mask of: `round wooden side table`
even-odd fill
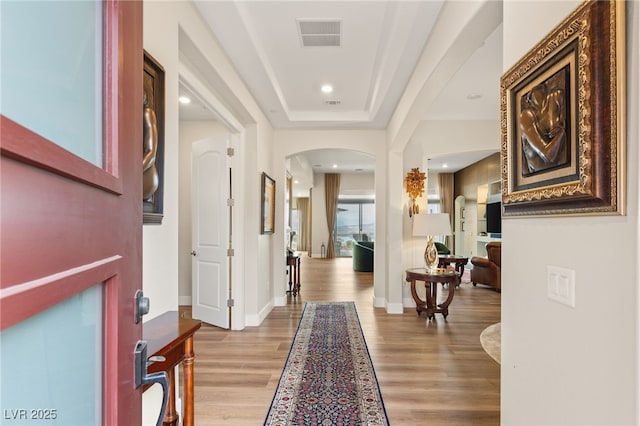
[[[406,270],[406,281],[411,283],[411,290],[412,296],[416,304],[416,310],[419,316],[422,311],[426,311],[429,319],[434,318],[436,313],[441,313],[446,320],[448,313],[448,308],[454,297],[456,285],[459,281],[458,271],[440,268],[433,270],[428,270],[425,268],[414,268]],[[448,295],[446,300],[442,304],[437,304],[437,283],[448,284]],[[416,281],[423,281],[425,285],[426,295],[426,300],[422,300],[416,292]]]

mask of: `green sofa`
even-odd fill
[[[364,241],[359,241],[361,242],[354,241],[352,251],[352,255],[353,267],[354,271],[365,272],[372,272],[374,269],[374,242]]]

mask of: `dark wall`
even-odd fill
[[[486,184],[492,182],[499,181],[501,177],[500,174],[500,153],[496,153],[455,173],[454,182],[454,198],[462,194],[467,201],[476,202],[478,185]]]

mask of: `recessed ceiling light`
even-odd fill
[[[298,184],[300,182],[298,180],[294,180],[294,184]]]
[[[180,103],[184,104],[188,104],[192,101],[186,96],[180,96],[178,99]]]
[[[337,164],[333,164],[333,166],[332,166],[334,169],[338,167],[338,165]]]
[[[326,94],[332,93],[333,91],[333,87],[329,84],[325,84],[321,87],[321,91]]]
[[[483,95],[480,93],[471,93],[467,95],[467,99],[470,100],[476,100],[482,98]]]
[[[443,163],[442,166],[444,168],[448,168],[448,164],[447,163]]]

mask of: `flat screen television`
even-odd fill
[[[492,203],[488,203],[486,206],[486,220],[487,232],[493,234],[501,234],[501,202],[496,202]]]

